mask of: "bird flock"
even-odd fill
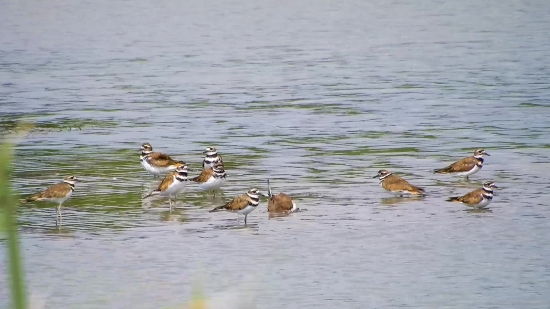
[[[170,211],[176,206],[177,195],[191,182],[197,183],[200,188],[215,195],[227,181],[227,176],[222,158],[215,147],[205,147],[202,171],[197,177],[188,178],[188,166],[185,162],[175,160],[166,154],[154,151],[150,143],[142,143],[141,148],[140,163],[146,171],[156,177],[165,176],[156,189],[141,198],[145,199],[156,196],[168,199]],[[214,208],[209,212],[226,211],[237,213],[237,224],[240,224],[240,215],[244,215],[244,223],[247,224],[247,216],[258,207],[261,197],[268,197],[268,212],[288,214],[299,210],[292,197],[284,193],[272,194],[269,179],[267,179],[267,195],[256,188],[250,188],[247,192],[236,197],[224,204]],[[60,224],[62,219],[61,212],[62,204],[71,196],[75,189],[75,184],[81,180],[73,176],[67,176],[62,182],[53,185],[47,189],[31,196],[21,201],[25,203],[39,201],[44,201],[57,203],[56,216],[56,224]],[[379,178],[381,187],[399,197],[418,196],[425,196],[426,190],[411,184],[406,180],[383,168],[372,178]],[[484,156],[490,156],[484,149],[477,149],[472,156],[463,158],[443,168],[432,170],[437,174],[452,174],[467,178],[479,172],[483,166]],[[493,198],[493,189],[498,188],[493,181],[486,181],[482,187],[461,196],[448,197],[447,202],[458,202],[476,209],[486,208],[491,202]]]

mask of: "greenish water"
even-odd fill
[[[209,2],[33,2],[27,5],[10,1],[0,13],[0,133],[13,132],[17,119],[35,120],[36,128],[15,148],[14,191],[25,197],[72,174],[84,180],[63,207],[63,226],[57,230],[53,205],[40,203],[23,205],[18,209],[28,289],[49,308],[163,308],[183,303],[190,298],[193,283],[201,282],[206,294],[213,295],[251,281],[233,294],[257,298],[256,308],[546,308],[550,302],[549,211],[546,193],[550,183],[549,94],[550,23],[547,19],[550,6],[505,1],[488,6],[474,2],[421,1],[413,3],[305,1],[282,4],[272,1],[243,3],[231,1]],[[207,196],[192,184],[179,196],[176,211],[169,212],[166,199],[140,199],[160,183],[141,168],[138,148],[144,142],[189,164],[192,176],[199,174],[204,147],[215,145],[223,157],[229,179],[221,195]],[[305,211],[286,216],[269,217],[265,200],[248,218],[248,227],[236,226],[236,214],[207,212],[254,186],[265,191],[268,177],[275,191],[289,193]],[[462,205],[443,201],[449,196],[466,193],[491,179],[504,189],[497,192],[489,211],[466,211]],[[374,176],[379,169],[389,169],[427,190],[426,198],[395,198],[383,191]],[[466,180],[430,172],[472,153],[478,147],[490,153],[481,172]],[[0,308],[7,308],[8,284],[0,279]],[[5,244],[0,241],[0,272],[6,271]]]

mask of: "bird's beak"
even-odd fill
[[[484,151],[484,155],[489,156],[491,155],[489,154],[485,152]]]
[[[78,182],[82,182],[82,180],[77,178],[75,178],[74,181]]]
[[[206,150],[201,153],[206,154],[207,154],[207,151]]]
[[[371,178],[378,178],[379,176],[379,174],[376,175]]]
[[[499,187],[495,185],[493,185],[493,188],[500,189],[502,189],[502,187]]]

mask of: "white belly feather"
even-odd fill
[[[237,211],[235,211],[239,214],[247,215],[256,209],[256,207],[248,205],[244,209]]]
[[[477,165],[475,165],[472,169],[466,172],[462,172],[456,173],[458,176],[469,176],[474,174],[480,171],[481,169],[482,168]]]

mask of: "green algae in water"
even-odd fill
[[[521,107],[531,108],[536,107],[542,107],[546,108],[550,107],[550,105],[539,104],[531,103],[522,103],[518,105]]]
[[[366,147],[360,147],[353,149],[349,150],[345,150],[325,151],[326,155],[336,155],[353,156],[357,156],[373,154],[391,154],[412,153],[410,152],[416,153],[421,151],[416,148],[412,147],[394,148],[373,148],[365,146]]]
[[[40,132],[57,132],[75,130],[81,130],[91,128],[113,128],[119,125],[114,121],[103,121],[91,119],[67,118],[62,118],[52,121],[42,122],[38,121],[32,129],[28,133],[30,134]],[[12,132],[17,133],[17,128],[18,120],[12,120],[7,117],[2,117],[0,120],[0,132]]]

